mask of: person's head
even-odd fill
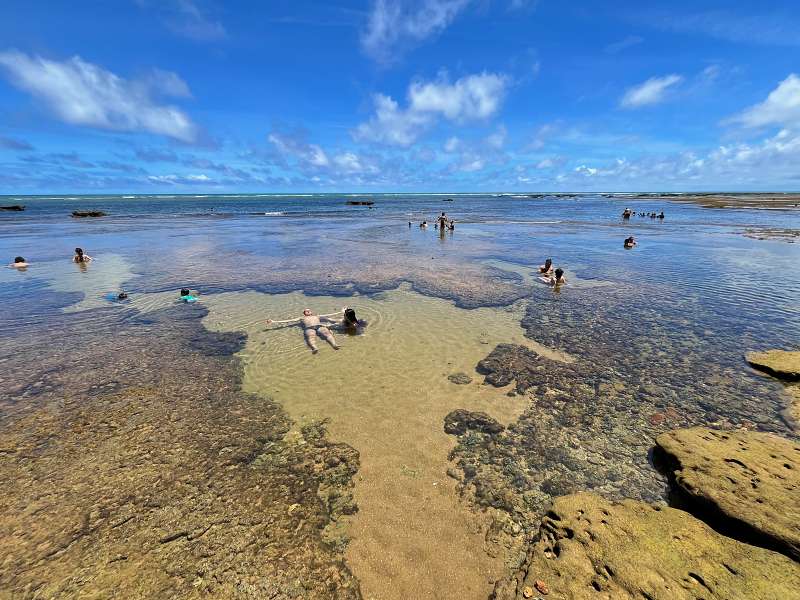
[[[344,312],[344,319],[346,324],[351,325],[356,325],[358,321],[354,309],[350,308],[346,308]]]
[[[556,282],[558,282],[562,280],[564,272],[562,268],[557,268],[555,271],[555,278]]]
[[[446,216],[446,214],[447,213],[443,212],[441,214],[442,217]]]
[[[124,300],[128,298],[128,294],[125,292],[120,292],[117,297],[119,301],[120,300]]]
[[[187,288],[182,288],[180,292],[180,294],[182,297],[191,295],[191,291]]]
[[[16,258],[15,256],[14,263],[17,264],[24,263],[26,262],[24,258],[25,257],[18,256]]]
[[[547,258],[545,262],[545,266],[548,270],[550,268],[552,264],[552,260],[551,258]]]
[[[82,256],[84,253],[83,249],[78,247],[76,248],[75,249],[75,254],[79,256]]]
[[[312,315],[314,313],[311,311],[312,310],[307,308],[303,310],[303,315],[307,317]]]

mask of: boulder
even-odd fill
[[[498,582],[491,597],[495,600],[538,598],[556,599],[590,599],[711,600],[785,598],[800,598],[800,565],[782,555],[763,548],[748,545],[719,534],[701,521],[681,510],[631,500],[615,503],[588,492],[557,498],[542,522],[537,541],[530,547],[521,569],[514,577]]]
[[[746,361],[752,366],[757,369],[765,372],[777,378],[792,381],[800,380],[800,351],[771,350],[763,352],[750,352],[746,354]]]
[[[500,423],[488,415],[482,412],[472,412],[462,409],[458,409],[450,412],[445,418],[444,431],[449,434],[461,435],[470,430],[483,433],[494,434],[501,432],[504,428]]]
[[[669,465],[670,475],[678,489],[684,493],[692,508],[707,514],[722,524],[729,535],[781,551],[796,560],[800,560],[800,443],[767,433],[748,431],[717,431],[702,427],[670,431],[657,437],[657,446]]]

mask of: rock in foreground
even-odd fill
[[[698,427],[673,431],[660,435],[657,439],[657,445],[671,463],[675,485],[703,510],[708,510],[726,520],[733,520],[731,534],[777,549],[800,561],[800,444],[772,434],[747,431],[718,431]]]
[[[548,590],[547,599],[649,599],[653,600],[712,599],[800,598],[800,566],[781,554],[745,544],[721,535],[686,512],[630,500],[614,503],[593,494],[581,493],[558,498],[542,522],[539,538],[531,547],[521,570],[512,579],[499,582],[492,596],[493,600],[506,600],[543,597],[541,589]]]
[[[764,352],[751,352],[746,354],[746,359],[749,364],[755,368],[770,374],[780,379],[792,381],[800,380],[800,351],[771,350]]]

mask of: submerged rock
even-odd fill
[[[746,354],[746,359],[749,364],[755,368],[781,379],[793,381],[800,380],[800,351],[771,350],[764,352],[751,352]]]
[[[106,213],[102,211],[73,211],[71,216],[74,218],[100,217],[106,216]]]
[[[445,417],[444,430],[447,434],[461,435],[465,433],[469,430],[484,433],[493,434],[501,432],[504,428],[500,423],[485,413],[479,412],[471,412],[463,409],[459,409],[451,412]]]
[[[654,600],[760,598],[800,598],[800,565],[780,554],[742,543],[719,534],[701,521],[681,510],[629,500],[617,504],[593,494],[579,493],[557,499],[542,521],[537,540],[530,548],[521,569],[512,578],[498,582],[491,599],[508,600],[530,597],[532,588],[538,591],[549,588],[548,599],[647,598]]]
[[[459,385],[466,385],[472,383],[472,378],[464,372],[458,372],[460,373],[455,373],[448,376],[448,380],[453,383]]]
[[[800,561],[800,444],[772,434],[746,431],[716,431],[701,427],[668,432],[657,437],[657,446],[670,463],[675,484],[687,495],[691,503],[714,516],[733,521],[725,531],[730,535],[777,549]]]

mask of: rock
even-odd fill
[[[533,588],[529,587],[531,586],[527,586],[523,588],[523,593],[522,591],[523,598],[527,599],[532,597],[534,592],[533,593]]]
[[[657,437],[657,445],[670,466],[675,483],[695,507],[725,521],[732,521],[730,535],[776,549],[800,561],[800,444],[772,434],[750,431],[717,431],[701,427],[671,431]]]
[[[499,344],[487,357],[479,362],[477,366],[477,371],[485,376],[485,382],[497,387],[503,387],[515,380],[517,381],[517,390],[522,393],[529,387],[537,383],[535,373],[543,368],[540,364],[541,358],[533,351],[521,345],[507,344]]]
[[[26,206],[22,205],[9,205],[7,206],[0,206],[0,210],[11,211],[24,211]]]
[[[457,435],[461,435],[470,430],[483,433],[494,434],[501,432],[504,428],[501,424],[487,414],[480,412],[472,412],[462,409],[458,409],[449,413],[445,418],[444,431],[449,434]]]
[[[549,587],[549,597],[561,599],[630,598],[660,600],[700,599],[711,600],[770,598],[799,598],[800,566],[783,555],[761,548],[747,545],[719,534],[685,511],[631,500],[615,503],[593,494],[580,493],[556,499],[551,509],[543,519],[537,540],[530,548],[520,571],[511,579],[497,582],[492,600],[508,600],[531,597],[527,594],[532,587],[543,593]]]
[[[467,374],[462,372],[458,372],[448,376],[448,380],[455,384],[462,385],[470,384],[472,382],[472,378]]]
[[[106,213],[101,211],[73,211],[71,216],[74,218],[99,217],[106,216]]]
[[[750,365],[757,369],[781,379],[793,381],[800,380],[800,351],[771,350],[764,352],[753,352],[747,353],[745,358]]]

